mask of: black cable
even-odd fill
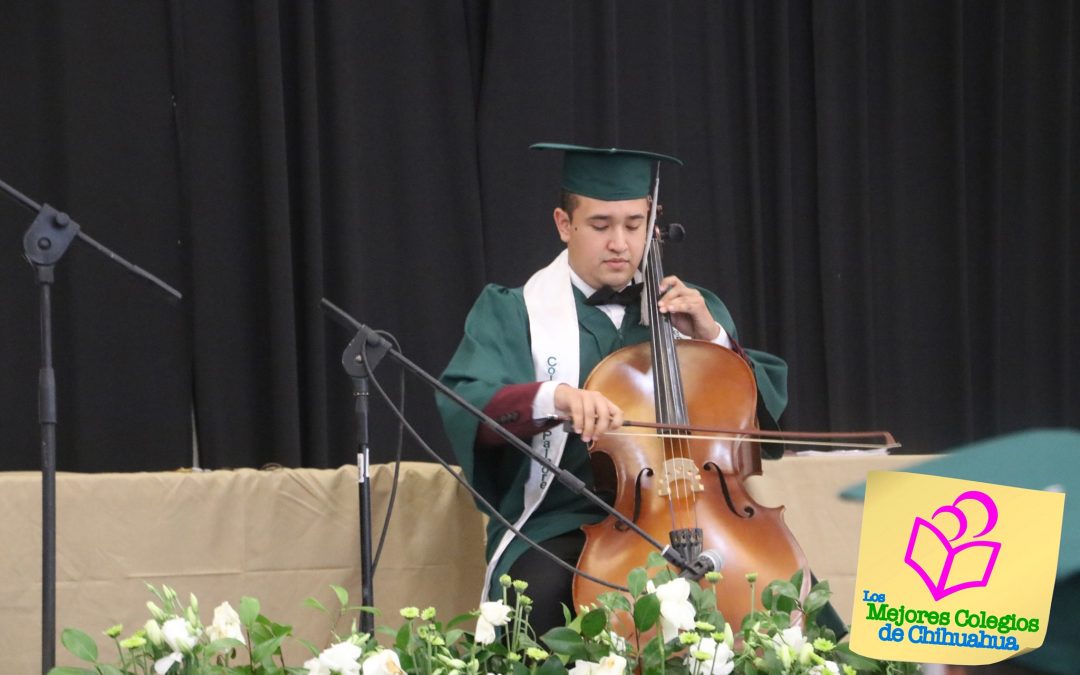
[[[562,560],[522,533],[482,496],[450,465],[430,447],[407,421],[401,411],[397,409],[369,368],[369,377],[375,388],[403,426],[420,446],[456,479],[487,511],[493,517],[533,548],[569,572],[609,588],[628,593],[629,588],[603,580],[588,574]],[[366,340],[361,347],[361,355],[367,364],[366,349],[367,345]],[[483,591],[486,597],[488,588]]]
[[[399,482],[400,470],[402,461],[403,447],[404,427],[399,420],[392,485],[383,526],[380,534],[379,541],[371,566],[373,577],[377,569],[388,531],[391,517],[394,509]],[[400,409],[404,415],[405,403],[405,373],[402,368],[399,372],[399,401]],[[396,338],[388,331],[375,331],[392,342],[396,350],[400,352],[400,345]],[[366,362],[366,352],[362,355]]]

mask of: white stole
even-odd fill
[[[536,380],[563,382],[576,388],[579,382],[580,372],[579,334],[576,304],[571,283],[568,253],[565,249],[548,266],[535,273],[524,286],[523,293],[529,319],[531,352]],[[538,462],[530,461],[530,472],[524,490],[524,510],[513,526],[520,529],[536,510],[550,487],[553,477]],[[544,455],[557,466],[563,454],[568,435],[560,424],[533,437],[531,444],[534,452]],[[493,573],[498,562],[515,535],[507,529],[493,553],[486,571],[481,601],[487,599]]]

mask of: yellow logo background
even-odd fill
[[[971,665],[994,663],[1039,647],[1044,640],[1055,579],[1065,495],[949,478],[898,472],[871,472],[868,477],[861,531],[850,644],[854,652],[874,658],[929,663]],[[921,576],[904,561],[915,520],[920,517],[940,528],[947,538],[955,536],[960,524],[950,512],[932,516],[940,507],[952,505],[959,495],[971,490],[987,494],[996,506],[998,519],[993,529],[975,540],[1001,543],[987,586],[964,588],[936,600]],[[940,627],[951,633],[996,635],[999,645],[1009,636],[1016,637],[1017,651],[918,643],[928,638],[919,625],[934,634]],[[958,621],[983,624],[982,611],[988,616],[1025,618],[1038,621],[1038,631],[1011,630],[1005,634],[984,625],[958,625]],[[929,570],[942,570],[947,551],[920,535],[913,557]],[[949,581],[981,577],[986,557],[960,555],[949,574]],[[914,622],[869,619],[871,607],[880,613],[882,603],[891,608],[926,612]],[[986,526],[987,515],[968,508],[966,534],[952,542],[953,547],[970,540]],[[882,628],[889,622],[892,637],[898,627],[903,633],[899,641],[882,640]],[[931,624],[932,612],[938,613],[939,625]],[[867,600],[884,596],[884,603]],[[975,619],[965,618],[964,610]]]

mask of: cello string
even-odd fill
[[[650,300],[649,312],[653,318],[654,353],[657,357],[655,367],[658,372],[656,397],[663,402],[660,408],[665,424],[687,422],[684,397],[671,324],[670,315],[661,317],[657,304],[659,297],[659,290],[663,277],[659,241],[654,228],[650,250],[651,263],[650,285],[657,293],[657,297]],[[697,526],[696,511],[692,508],[694,495],[691,484],[682,476],[690,459],[687,441],[670,436],[663,440],[664,454],[664,474],[669,496],[669,510],[673,530],[685,529],[689,514],[693,515],[693,526]]]

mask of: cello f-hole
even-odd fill
[[[654,472],[651,468],[645,467],[639,472],[635,482],[635,489],[634,508],[632,518],[632,522],[637,523],[640,516],[642,500],[642,479],[645,477],[652,477]],[[628,525],[618,521],[615,525],[616,530],[622,532],[630,530]]]
[[[745,518],[752,518],[756,513],[753,507],[749,505],[740,510],[733,502],[726,480],[720,468],[714,462],[706,462],[704,465],[704,471],[715,471],[719,483],[726,502],[731,512],[740,517]]]

